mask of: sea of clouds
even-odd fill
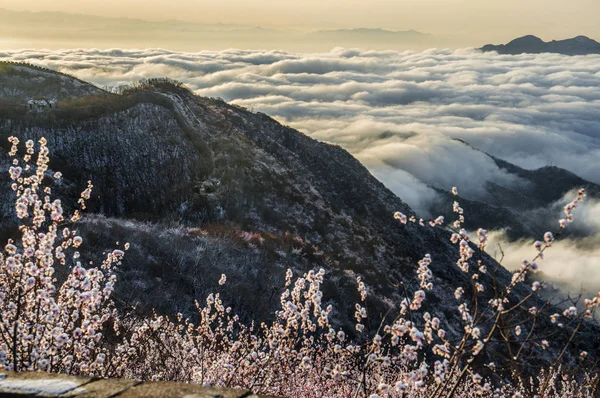
[[[463,197],[485,200],[484,182],[491,180],[507,187],[521,182],[498,167],[492,159],[474,147],[525,168],[536,168],[551,164],[565,168],[593,182],[600,183],[600,56],[526,55],[501,55],[473,50],[430,50],[423,52],[370,51],[339,49],[317,54],[292,53],[280,51],[251,51],[233,50],[214,52],[181,53],[157,49],[139,50],[72,49],[60,51],[26,50],[0,52],[0,59],[31,62],[71,74],[101,86],[115,86],[151,77],[166,76],[179,80],[200,95],[218,97],[269,115],[318,139],[341,145],[357,157],[382,181],[416,210],[425,213],[436,194],[432,187],[448,190],[457,185]],[[567,249],[552,264],[555,278],[561,278],[560,273],[590,273],[599,258],[600,226],[595,224],[589,241],[566,241]],[[518,242],[511,247],[517,257],[531,252],[531,242]],[[585,218],[600,216],[600,204],[591,204]],[[565,257],[580,259],[579,266],[565,271]],[[600,277],[593,283],[600,286]],[[494,238],[501,242],[502,234]]]
[[[475,199],[485,199],[484,181],[494,181],[506,186],[520,183],[498,167],[490,158],[455,139],[461,139],[482,150],[526,168],[535,168],[551,164],[565,168],[591,181],[600,183],[600,56],[571,57],[554,54],[511,56],[473,50],[430,50],[422,52],[370,51],[337,48],[327,53],[310,54],[269,51],[232,50],[215,52],[182,53],[157,49],[139,50],[122,50],[73,49],[58,51],[28,50],[0,52],[0,59],[31,62],[72,74],[101,86],[114,86],[152,77],[166,76],[182,81],[200,95],[218,97],[267,114],[318,139],[338,144],[350,151],[379,178],[417,211],[426,212],[430,200],[436,196],[431,187],[448,190],[453,186],[460,186],[462,196]]]

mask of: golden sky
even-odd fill
[[[600,0],[300,0],[80,0],[0,0],[0,7],[17,10],[46,11],[59,11],[109,16],[122,16],[144,19],[179,19],[205,23],[230,23],[260,25],[337,24],[346,27],[356,27],[360,26],[402,30],[412,28],[437,34],[478,35],[505,35],[511,37],[526,32],[549,37],[560,37],[578,34],[599,35]]]
[[[578,35],[586,35],[600,41],[600,25],[597,21],[600,14],[600,0],[101,0],[0,0],[0,8],[17,11],[55,11],[111,17],[124,17],[148,20],[181,20],[206,24],[220,23],[308,30],[364,27],[392,30],[405,30],[412,29],[431,34],[440,39],[435,45],[443,47],[460,47],[479,46],[489,43],[503,43],[527,34],[534,34],[545,40],[569,38]],[[0,40],[14,40],[32,36],[23,30],[40,28],[36,42],[16,42],[10,47],[31,46],[63,47],[72,45],[78,34],[65,33],[69,40],[60,41],[45,27],[26,22],[25,26],[17,25],[19,31],[7,26]],[[163,36],[149,37],[145,31],[136,32],[133,24],[127,34],[121,35],[123,42],[107,37],[106,32],[98,35],[98,46],[148,46],[147,41],[126,41],[137,33],[147,39],[162,40]],[[168,42],[155,44],[175,49],[192,49],[189,44],[184,44],[177,38]],[[227,42],[225,47],[246,47],[246,43]],[[73,23],[65,20],[63,26],[51,25],[59,30],[68,28]],[[260,39],[253,47],[266,47],[264,39]],[[50,35],[41,45],[38,38]],[[76,45],[90,46],[89,41]],[[214,44],[219,48],[225,44]]]

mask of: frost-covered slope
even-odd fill
[[[6,62],[0,62],[0,99],[5,100],[12,100],[16,102],[33,99],[66,99],[66,98],[105,94],[104,91],[90,84],[66,75],[43,68],[22,64]]]

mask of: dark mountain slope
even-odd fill
[[[341,148],[317,142],[262,115],[255,115],[219,101],[197,97],[171,83],[156,83],[127,92],[118,106],[94,103],[88,106],[65,107],[59,104],[58,108],[32,114],[26,108],[16,112],[12,105],[0,119],[0,138],[4,144],[10,134],[26,139],[47,138],[53,155],[52,166],[64,172],[64,182],[55,190],[67,198],[75,198],[87,180],[92,180],[96,188],[89,209],[107,216],[201,228],[228,223],[230,229],[280,235],[287,231],[326,252],[332,267],[363,273],[369,282],[392,294],[387,277],[401,278],[401,270],[410,271],[422,256],[425,245],[416,234],[398,226],[392,217],[394,211],[410,212],[408,206],[390,192],[357,161]],[[2,190],[2,201],[5,225],[11,220],[11,191]],[[2,152],[2,172],[8,169],[8,159]],[[7,173],[2,173],[0,182],[8,186]],[[107,102],[115,102],[114,96],[105,96]]]
[[[466,214],[466,227],[472,230],[483,228],[490,230],[506,229],[509,237],[513,239],[528,238],[538,239],[546,231],[556,229],[558,219],[562,217],[562,208],[566,203],[565,196],[582,188],[586,189],[589,198],[600,199],[600,186],[584,179],[567,170],[558,167],[548,166],[532,170],[527,170],[486,153],[461,140],[457,140],[489,157],[503,170],[519,179],[520,183],[507,187],[489,181],[486,186],[487,196],[485,200],[478,201],[462,198],[458,199]],[[435,214],[441,214],[447,217],[452,217],[452,204],[454,200],[452,193],[437,189],[441,199],[432,205],[431,212]],[[584,233],[575,226],[571,234]]]
[[[396,210],[411,216],[412,210],[367,171],[358,161],[341,148],[316,141],[261,114],[255,114],[215,99],[200,98],[168,80],[154,80],[123,91],[121,95],[86,95],[59,102],[58,107],[33,113],[21,105],[26,98],[11,99],[9,106],[0,107],[0,141],[5,145],[0,153],[0,183],[8,188],[6,138],[12,134],[24,140],[47,137],[52,157],[51,168],[62,170],[65,180],[54,188],[69,203],[90,179],[96,187],[89,209],[102,216],[92,216],[81,225],[92,259],[118,242],[129,241],[134,248],[121,267],[118,297],[121,308],[136,304],[144,311],[154,307],[166,313],[193,315],[193,299],[203,300],[207,293],[216,289],[217,274],[228,273],[228,289],[225,293],[244,315],[260,319],[269,316],[276,305],[286,267],[291,267],[299,272],[320,266],[328,271],[325,299],[336,307],[335,321],[350,331],[354,304],[357,298],[355,275],[360,274],[371,289],[369,307],[375,319],[371,327],[378,327],[377,316],[390,310],[390,301],[396,303],[420,288],[415,271],[418,262],[427,252],[433,257],[434,290],[427,294],[426,309],[438,315],[452,337],[462,331],[453,291],[462,284],[468,296],[474,290],[470,277],[456,266],[458,251],[446,230],[409,223],[405,227],[392,218]],[[10,190],[0,190],[3,218],[1,231],[15,231]],[[510,280],[511,274],[484,253],[477,252],[476,258],[489,266],[502,284]],[[490,288],[479,298],[485,303],[492,295],[492,276],[484,273],[479,280]],[[515,300],[520,300],[532,291],[521,284],[513,292]],[[526,304],[542,307],[543,301],[534,295]],[[92,85],[82,92],[94,92]]]
[[[600,186],[586,180],[567,170],[554,166],[548,166],[533,170],[526,170],[498,158],[491,156],[498,166],[521,178],[526,180],[530,183],[526,189],[516,190],[501,197],[497,200],[503,205],[511,207],[524,209],[531,208],[531,203],[535,206],[546,206],[562,198],[566,193],[579,188],[585,188],[589,195],[593,197],[600,197]],[[522,200],[523,196],[527,198],[527,201]]]
[[[574,38],[562,40],[553,40],[549,42],[545,42],[536,36],[529,35],[514,40],[505,45],[493,45],[489,44],[482,47],[481,50],[485,52],[491,51],[495,51],[501,54],[545,53],[558,53],[568,55],[577,55],[600,54],[600,43],[585,36],[578,36]]]

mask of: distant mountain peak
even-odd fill
[[[513,40],[507,45],[516,44],[520,44],[524,43],[531,44],[543,44],[544,42],[543,40],[536,36],[532,35],[527,35]]]
[[[600,54],[600,43],[586,36],[580,35],[570,39],[560,40],[554,40],[547,42],[533,35],[528,35],[513,40],[505,45],[494,45],[488,44],[479,49],[485,52],[495,51],[501,54],[545,53],[557,53],[567,55],[577,55]]]
[[[572,40],[581,42],[592,43],[597,43],[596,41],[588,37],[583,35],[579,35],[572,39]]]

